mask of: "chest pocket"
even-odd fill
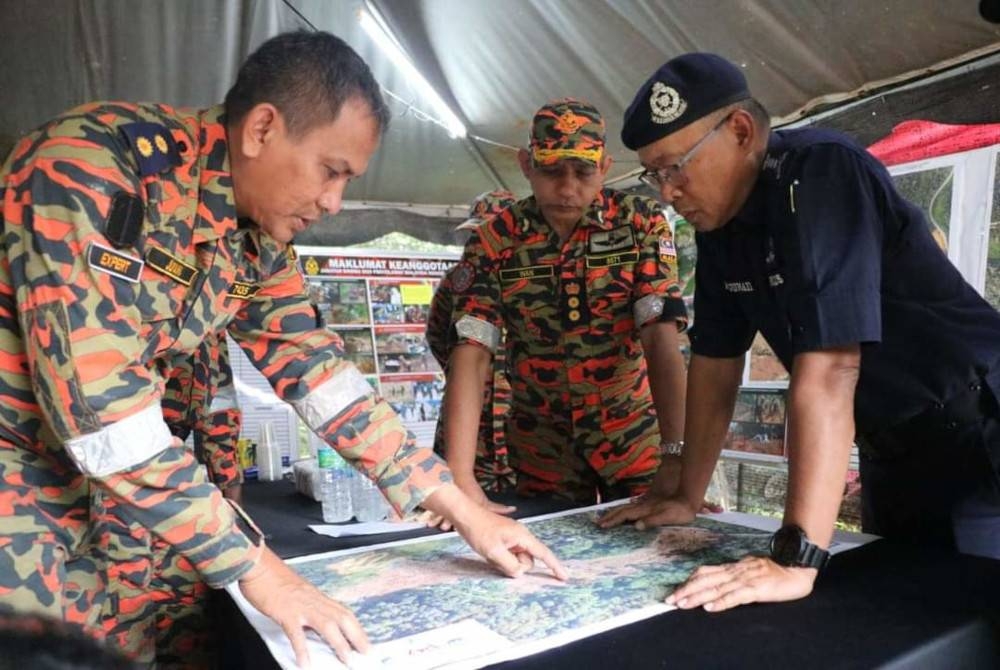
[[[592,333],[608,333],[620,328],[623,323],[632,316],[631,309],[636,266],[639,259],[639,251],[635,248],[628,248],[605,254],[590,254],[585,257],[585,265],[587,289],[587,299],[590,311],[589,324]]]
[[[548,342],[557,341],[561,330],[556,292],[556,267],[552,265],[531,265],[527,266],[507,265],[499,269],[499,282],[506,319],[512,338]]]
[[[140,288],[137,304],[143,323],[143,334],[149,345],[149,354],[160,353],[171,346],[179,336],[192,303],[192,297],[200,287],[202,274],[196,266],[193,258],[180,255],[161,245],[159,240],[154,235],[146,240],[143,259],[145,264],[141,275]]]

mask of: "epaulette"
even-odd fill
[[[136,160],[139,176],[144,176],[161,173],[173,167],[181,165],[183,161],[176,143],[168,128],[160,124],[148,122],[135,122],[119,126],[119,130],[126,138]]]

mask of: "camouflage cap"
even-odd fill
[[[551,165],[566,159],[574,159],[598,166],[604,155],[605,139],[605,123],[599,111],[588,103],[572,98],[566,98],[549,102],[538,110],[533,119],[530,137],[530,150],[533,165]]]
[[[499,189],[480,194],[472,201],[469,211],[469,218],[457,226],[456,230],[469,230],[494,217],[516,201],[514,194],[506,190]]]

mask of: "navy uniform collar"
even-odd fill
[[[767,203],[769,190],[787,176],[786,171],[788,167],[788,153],[785,141],[779,132],[770,132],[767,149],[761,162],[756,182],[743,206],[731,222],[739,227],[748,226],[759,226],[767,223]]]

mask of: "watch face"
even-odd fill
[[[801,559],[805,537],[804,531],[796,526],[783,526],[772,536],[771,545],[771,556],[778,564],[787,566],[797,564]]]

